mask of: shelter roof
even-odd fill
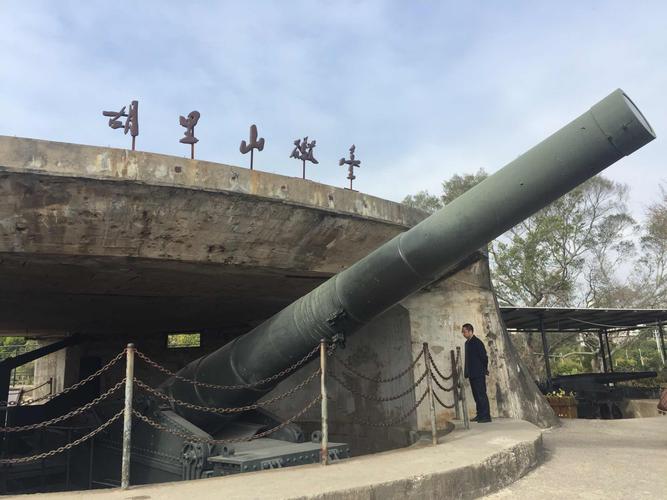
[[[552,332],[565,332],[588,331],[604,328],[610,330],[629,330],[656,324],[660,322],[667,324],[667,309],[598,309],[576,308],[524,307],[501,307],[500,311],[507,328],[516,331],[540,331],[540,317],[543,321],[545,331]]]

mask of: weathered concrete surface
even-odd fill
[[[637,418],[656,417],[666,413],[664,412],[660,412],[657,407],[660,399],[632,399],[628,400],[623,400],[619,405],[621,411],[624,418]],[[665,423],[667,426],[667,418]]]
[[[413,356],[418,355],[422,342],[428,342],[436,362],[447,375],[450,371],[450,350],[460,347],[463,358],[465,340],[460,332],[463,324],[470,323],[474,326],[476,335],[485,343],[489,359],[489,376],[486,381],[492,416],[515,418],[529,421],[541,427],[558,426],[558,419],[532,380],[515,350],[503,323],[490,279],[488,256],[482,256],[479,260],[446,279],[438,281],[405,300],[402,304],[410,313],[410,325],[412,337]],[[426,429],[430,425],[428,408],[424,406],[418,410],[419,428]],[[466,389],[469,416],[475,416],[475,406],[468,381],[463,384]],[[453,392],[443,392],[436,387],[438,394],[445,404],[453,404]],[[438,409],[438,418],[448,420],[454,417],[454,410]],[[415,376],[423,371],[423,366],[420,362],[415,369]]]
[[[414,294],[349,338],[347,347],[335,353],[368,377],[389,378],[406,368],[421,352],[423,342],[428,342],[433,356],[441,371],[447,376],[451,373],[450,351],[460,346],[463,357],[464,339],[460,332],[462,324],[469,322],[475,326],[477,334],[486,344],[490,360],[488,383],[488,391],[492,416],[523,419],[542,427],[558,426],[558,419],[528,374],[512,345],[501,318],[491,285],[487,257],[481,253],[473,263]],[[413,408],[417,400],[426,390],[426,382],[422,381],[414,391],[398,399],[384,402],[369,401],[358,393],[381,398],[403,393],[424,373],[425,367],[422,359],[411,374],[389,384],[379,384],[363,380],[348,373],[336,363],[332,363],[332,370],[357,392],[349,393],[332,379],[329,384],[332,400],[329,409],[330,427],[334,440],[350,443],[353,453],[363,453],[404,446],[410,441],[410,431],[428,431],[430,427],[430,409],[428,404],[423,404],[405,420],[384,430],[356,424],[360,421],[383,422],[396,420]],[[314,398],[319,389],[315,383],[288,401],[277,403],[274,408],[281,417],[288,418]],[[306,378],[312,371],[308,368],[284,381],[268,397],[285,392]],[[436,418],[440,429],[455,417],[454,410],[444,409],[436,404]],[[298,423],[308,430],[319,428],[319,411],[314,410]],[[475,416],[475,406],[469,384],[465,381],[469,416]],[[453,404],[453,392],[446,392],[435,386],[438,397],[447,405]],[[449,388],[453,382],[447,380],[442,386]]]
[[[546,500],[555,499],[645,499],[650,500],[667,498],[667,417],[618,420],[605,420],[563,419],[562,427],[545,432],[543,436],[546,455],[546,463],[509,487],[488,497],[490,499],[505,499]]]
[[[75,331],[112,333],[131,330],[143,332],[245,325],[247,330],[257,321],[267,318],[329,277],[425,217],[424,213],[383,199],[309,181],[230,166],[149,153],[0,136],[0,330],[36,334]]]
[[[187,498],[210,499],[223,497],[227,499],[314,499],[322,500],[365,499],[442,499],[475,498],[511,483],[539,464],[542,453],[542,439],[540,430],[524,421],[500,420],[490,424],[473,424],[471,431],[455,431],[440,439],[439,446],[421,445],[412,448],[355,458],[325,467],[314,465],[196,481],[135,487],[126,491],[112,490],[59,493],[41,495],[45,500],[90,498],[95,499],[179,499]]]

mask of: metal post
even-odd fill
[[[540,315],[539,322],[542,343],[544,360],[546,373],[546,382],[548,390],[550,390],[552,386],[552,376],[550,364],[549,353],[549,346],[544,327],[544,323],[543,316]]]
[[[436,422],[435,403],[433,391],[432,378],[428,348],[428,343],[424,342],[423,345],[423,356],[426,372],[427,389],[428,391],[430,406],[430,416],[431,426],[432,444],[437,446],[437,429]]]
[[[658,322],[658,330],[661,346],[661,351],[663,363],[663,365],[665,365],[667,358],[667,352],[665,344],[664,333],[663,328],[663,324],[662,322]]]
[[[605,373],[608,371],[607,364],[606,356],[604,347],[602,330],[601,328],[598,332],[599,346],[599,354],[600,354],[603,366],[603,370]]]
[[[460,351],[461,351],[460,347],[456,346],[457,372],[457,377],[459,381],[460,395],[461,402],[464,421],[464,425],[465,429],[469,429],[470,427],[466,400],[465,389],[463,385],[463,379],[464,379],[462,371]]]
[[[132,413],[134,368],[134,355],[135,351],[134,344],[130,343],[126,349],[126,373],[125,396],[124,418],[123,437],[122,461],[121,482],[121,488],[126,490],[129,486],[130,478],[131,435]]]
[[[461,413],[459,405],[458,370],[457,370],[455,353],[454,349],[450,350],[451,366],[453,386],[453,393],[455,412],[455,416],[456,420],[461,420]]]
[[[326,381],[327,359],[327,347],[325,339],[321,339],[320,344],[320,359],[321,381],[321,428],[322,436],[320,453],[321,465],[327,465],[329,457],[328,452],[328,418],[327,395]]]
[[[604,330],[605,343],[608,356],[608,365],[610,372],[614,372],[613,360],[608,337],[608,332],[606,328]]]

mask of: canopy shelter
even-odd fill
[[[605,372],[614,372],[608,337],[609,332],[636,330],[647,328],[657,328],[659,336],[663,360],[667,358],[664,335],[664,325],[667,321],[667,309],[595,309],[575,308],[519,307],[508,306],[499,308],[506,327],[509,331],[522,332],[540,332],[542,341],[547,379],[547,385],[551,386],[552,376],[548,354],[549,350],[546,333],[565,333],[597,331],[598,335],[600,354]]]

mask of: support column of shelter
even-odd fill
[[[605,327],[604,332],[604,334],[606,349],[608,357],[608,367],[610,372],[614,372],[614,368],[613,364],[612,353],[610,349],[610,346],[608,336],[608,331]]]
[[[544,320],[542,315],[540,315],[539,320],[540,329],[543,351],[544,360],[546,373],[546,380],[547,388],[550,390],[552,386],[552,376],[549,355],[549,348],[545,330],[544,325]]]
[[[663,365],[665,365],[667,361],[667,351],[665,343],[663,327],[663,323],[662,322],[658,322],[658,330],[662,354]]]
[[[606,373],[608,372],[607,360],[606,357],[604,344],[603,339],[603,331],[601,328],[599,331],[598,329],[599,351],[599,355],[600,355],[603,367],[603,372]]]

